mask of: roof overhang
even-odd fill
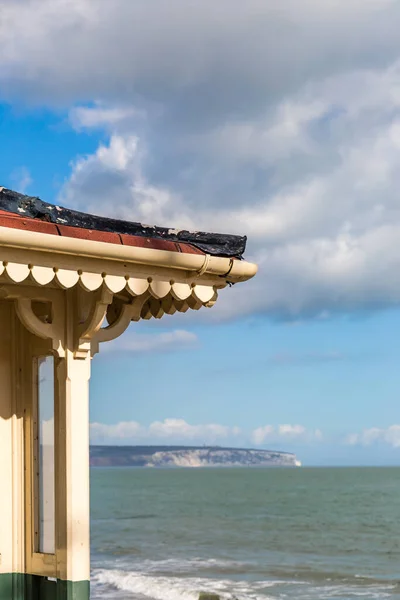
[[[28,197],[0,188],[0,196],[3,203],[0,207],[0,298],[14,301],[21,322],[34,335],[51,341],[53,351],[60,356],[65,356],[65,352],[72,351],[77,359],[96,353],[100,342],[109,341],[121,335],[132,321],[161,317],[165,315],[214,306],[220,290],[226,286],[247,281],[257,273],[257,266],[241,259],[246,237],[178,231],[101,218],[44,204],[39,198]]]
[[[46,224],[61,234],[63,230],[74,228],[77,232],[88,231],[100,233],[106,233],[132,238],[142,238],[152,239],[154,243],[164,242],[164,245],[190,246],[210,255],[242,258],[246,245],[246,236],[195,231],[162,227],[85,213],[50,204],[37,197],[24,195],[0,186],[0,212],[5,211],[10,217],[25,218],[35,221],[35,225]]]
[[[47,234],[4,227],[0,227],[0,249],[6,248],[33,251],[42,255],[53,255],[56,262],[62,257],[74,266],[78,265],[81,259],[98,259],[115,262],[116,264],[139,265],[146,267],[156,267],[171,270],[187,271],[189,276],[199,277],[204,275],[217,278],[215,282],[236,283],[246,281],[254,276],[257,271],[257,265],[246,261],[233,258],[214,256],[207,254],[190,254],[145,248],[122,246],[96,241],[62,237]],[[55,263],[54,268],[58,268]]]
[[[4,227],[0,227],[0,288],[8,283],[63,289],[70,289],[78,286],[88,293],[104,288],[128,305],[134,298],[142,298],[140,313],[132,316],[132,320],[159,318],[166,314],[213,306],[217,299],[218,291],[228,285],[245,281],[256,275],[257,265],[232,258],[217,257],[206,254],[192,254],[117,245],[96,241],[64,237]]]

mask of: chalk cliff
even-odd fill
[[[90,460],[91,466],[125,466],[148,467],[206,467],[229,466],[278,466],[297,467],[301,465],[294,454],[277,451],[264,450],[211,447],[158,446],[91,446],[90,451]]]

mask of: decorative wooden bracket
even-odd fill
[[[100,329],[104,321],[107,311],[113,300],[113,293],[109,291],[104,284],[101,289],[98,299],[93,301],[88,316],[84,322],[77,327],[76,346],[74,350],[74,358],[86,358],[87,354],[91,351],[91,342]],[[78,306],[78,312],[81,307]]]
[[[63,319],[63,313],[59,314],[56,310],[51,323],[43,321],[35,314],[32,305],[33,300],[31,298],[23,297],[18,297],[16,300],[16,309],[18,316],[22,323],[30,332],[39,337],[45,339],[51,339],[53,350],[59,357],[65,357],[65,350],[62,343],[63,339],[62,325]]]
[[[99,343],[114,340],[125,332],[131,321],[139,321],[142,308],[145,303],[151,294],[145,293],[140,296],[132,299],[130,303],[122,304],[117,317],[112,323],[105,327],[98,329],[92,340],[92,356],[99,352]]]
[[[6,299],[14,300],[18,317],[27,330],[33,334],[43,339],[51,339],[53,351],[60,357],[65,357],[64,315],[65,305],[62,295],[57,290],[39,289],[28,286],[10,286],[6,285],[1,288],[1,296]],[[49,306],[48,314],[41,319],[34,307],[34,303],[42,303]]]
[[[212,306],[217,298],[217,287],[210,284],[206,285],[192,281],[177,281],[167,278],[137,277],[106,274],[97,272],[67,271],[62,269],[13,263],[7,263],[3,261],[0,265],[0,297],[15,301],[17,312],[22,323],[33,334],[41,338],[51,340],[53,351],[62,358],[68,349],[76,359],[85,359],[98,353],[100,343],[112,340],[120,336],[128,327],[130,322],[142,319],[161,318],[166,314],[173,315],[176,311],[185,312],[190,309],[197,310],[203,306]],[[1,265],[6,272],[6,276],[1,274]],[[29,279],[30,285],[22,283]],[[107,317],[107,326],[102,325]]]

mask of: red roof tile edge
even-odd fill
[[[29,217],[20,216],[15,214],[0,210],[0,227],[5,227],[40,233],[100,242],[130,246],[158,250],[204,255],[204,252],[188,243],[175,242],[156,238],[145,237],[86,229],[55,224]]]

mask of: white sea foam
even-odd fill
[[[154,600],[198,600],[200,592],[212,592],[227,600],[234,598],[238,600],[268,600],[268,595],[260,594],[260,590],[267,587],[271,587],[282,582],[258,582],[250,583],[242,581],[218,580],[206,578],[190,578],[154,576],[148,574],[118,570],[99,569],[94,571],[92,577],[92,583],[99,591],[99,586],[111,586],[117,590],[122,590],[130,593],[134,596],[140,596]]]
[[[371,585],[363,587],[352,586],[351,588],[345,585],[324,586],[320,588],[316,588],[315,591],[319,595],[309,595],[310,599],[318,597],[318,600],[327,600],[331,598],[365,598],[368,600],[378,600],[393,597],[392,592],[396,587],[395,585],[388,584],[390,585]]]
[[[211,558],[207,559],[199,557],[194,557],[190,559],[180,558],[172,558],[160,560],[145,560],[140,562],[140,571],[145,572],[166,572],[177,573],[196,571],[196,572],[216,569],[221,570],[233,570],[246,569],[246,563],[229,560]]]
[[[317,585],[307,582],[274,580],[249,582],[224,579],[216,579],[205,577],[182,577],[154,574],[153,562],[149,560],[147,566],[143,565],[144,570],[139,572],[119,569],[95,569],[92,574],[93,598],[103,598],[127,600],[127,598],[159,600],[198,600],[200,592],[212,592],[217,594],[224,600],[271,600],[279,598],[293,598],[307,600],[322,600],[350,598],[365,598],[369,600],[379,600],[391,597],[399,597],[392,594],[397,584],[375,584],[364,586],[337,584],[329,585],[323,584]],[[181,573],[182,561],[174,559],[167,559],[163,561],[153,561],[162,572],[161,564],[166,568],[171,568],[179,563]],[[217,561],[211,560],[201,562],[224,564],[229,561]],[[192,568],[195,563],[196,559],[186,561]]]

